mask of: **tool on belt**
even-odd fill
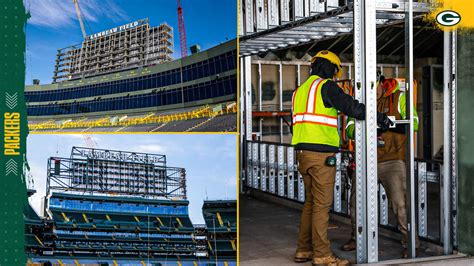
[[[335,156],[330,156],[328,157],[327,157],[325,162],[326,166],[332,167],[336,166],[337,162],[337,160]]]

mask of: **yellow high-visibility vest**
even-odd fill
[[[323,101],[321,93],[321,89],[328,79],[323,79],[315,75],[311,75],[293,94],[292,103],[292,120],[293,130],[292,145],[296,145],[300,143],[317,144],[322,144],[335,147],[339,147],[340,143],[340,139],[338,131],[338,112],[334,107],[326,108]]]

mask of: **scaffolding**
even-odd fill
[[[144,19],[133,22],[98,33],[87,36],[81,44],[75,45],[69,47],[58,49],[53,79],[53,83],[78,78],[97,75],[125,69],[147,66],[167,62],[172,60],[173,46],[173,29],[168,24],[164,23],[154,27],[150,27],[148,19]]]
[[[111,195],[134,196],[153,199],[186,199],[186,172],[184,168],[166,166],[166,156],[146,153],[109,150],[91,148],[73,147],[70,158],[52,157],[48,159],[47,179],[46,192],[49,196],[52,192],[79,193],[91,195]]]
[[[377,174],[377,129],[376,116],[377,28],[398,24],[404,26],[405,60],[405,89],[407,93],[407,119],[395,123],[407,125],[407,204],[409,241],[408,245],[409,257],[415,258],[415,232],[418,227],[425,235],[426,218],[425,213],[426,189],[427,176],[438,176],[441,189],[441,241],[445,255],[451,254],[456,244],[456,218],[457,176],[455,147],[456,143],[456,32],[444,32],[444,119],[445,123],[444,132],[444,155],[442,165],[438,166],[439,172],[435,173],[426,168],[426,162],[415,161],[414,152],[414,76],[414,30],[414,20],[421,17],[430,10],[431,1],[391,0],[317,1],[301,0],[266,1],[260,0],[242,0],[240,14],[240,35],[241,111],[241,149],[243,153],[240,164],[244,166],[241,172],[241,188],[255,188],[282,197],[304,202],[303,184],[296,171],[293,147],[284,146],[282,136],[279,143],[267,143],[254,140],[252,100],[252,79],[255,75],[251,68],[258,55],[290,49],[308,43],[314,43],[347,35],[353,35],[353,60],[354,76],[349,76],[354,88],[355,98],[366,105],[366,121],[356,121],[355,141],[356,181],[356,238],[357,242],[356,259],[357,263],[369,263],[378,261],[378,227],[380,221],[384,222],[384,203],[383,190],[379,188]],[[333,210],[340,211],[340,181],[341,153],[338,157],[339,178],[336,175],[335,204]],[[277,93],[281,96],[283,91],[282,76],[282,62],[278,67],[279,82]],[[280,97],[276,112],[284,112],[282,97]],[[417,209],[415,193],[419,196],[418,224],[416,220]],[[280,117],[280,135],[283,131],[283,117]],[[415,166],[418,173],[415,180]],[[257,72],[259,76],[261,72],[260,66]],[[298,85],[302,83],[298,75]],[[345,3],[339,6],[340,1]]]

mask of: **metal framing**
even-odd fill
[[[255,17],[257,12],[254,8],[253,3],[260,0],[240,0],[244,2],[243,19],[245,22],[245,30],[241,32],[240,45],[240,53],[244,56],[261,53],[270,50],[276,50],[300,44],[332,38],[339,34],[350,34],[353,29],[353,17],[356,0],[353,5],[343,6],[338,6],[335,1],[327,1],[324,12],[321,7],[316,7],[314,3],[310,5],[306,4],[308,0],[298,0],[293,3],[288,0],[282,0],[280,4],[281,15],[278,25],[269,25],[264,29]],[[405,16],[406,5],[405,0],[377,0],[375,3],[377,10],[377,17],[375,21],[378,26],[382,26],[400,22]],[[428,11],[429,4],[421,2],[413,3],[415,12],[420,14]],[[274,8],[266,8],[261,11],[266,12],[274,11]],[[265,16],[276,18],[273,14]],[[289,11],[293,9],[293,14]]]
[[[408,256],[412,258],[416,257],[415,231],[416,229],[415,199],[414,162],[414,147],[415,143],[414,138],[414,91],[412,87],[414,76],[413,72],[414,66],[413,43],[413,0],[406,0],[408,7],[405,16],[405,43],[405,47],[406,83],[405,87],[408,92],[408,100],[407,111],[409,123],[407,135],[408,135],[407,144],[407,158],[406,162],[407,170],[407,194],[406,192],[407,199],[406,203],[407,209],[407,219],[408,241]]]
[[[354,46],[355,80],[356,87],[355,94],[357,99],[366,104],[366,121],[356,121],[356,197],[357,233],[356,237],[357,243],[357,248],[356,259],[358,263],[374,262],[378,262],[378,198],[377,193],[378,189],[377,168],[377,150],[376,95],[376,22],[376,9],[375,0],[354,0]]]
[[[441,234],[445,254],[450,254],[456,242],[456,214],[457,198],[456,139],[456,32],[445,33],[445,53],[444,116],[446,123],[444,138],[445,149],[442,174],[437,173],[425,162],[416,162],[414,156],[414,92],[412,88],[414,64],[413,45],[413,19],[428,11],[429,3],[406,0],[354,0],[354,5],[339,7],[331,11],[326,6],[325,11],[320,13],[316,11],[318,7],[312,2],[307,13],[304,0],[295,1],[295,6],[289,7],[290,1],[280,1],[279,25],[275,25],[275,16],[267,29],[249,30],[243,32],[240,41],[240,49],[243,60],[248,60],[250,55],[294,47],[307,42],[312,42],[354,32],[354,64],[347,64],[355,69],[354,86],[356,99],[366,104],[367,121],[356,121],[356,170],[357,246],[356,259],[358,263],[378,262],[378,219],[380,210],[381,224],[387,224],[386,209],[383,186],[378,189],[377,174],[376,111],[376,27],[405,22],[406,58],[406,87],[409,103],[407,120],[398,122],[407,123],[409,132],[407,165],[409,256],[415,257],[415,246],[416,228],[420,236],[430,237],[427,226],[427,182],[441,182],[443,203],[440,207],[443,212]],[[299,172],[294,178],[281,178],[281,174],[290,172],[290,161],[284,166],[280,157],[283,153],[279,145],[268,142],[269,180],[268,192],[283,197],[304,201],[304,186]],[[341,203],[338,199],[341,193],[338,189],[339,183],[336,175],[334,211],[340,210]],[[244,15],[247,29],[256,29],[253,19],[249,20],[249,10],[245,10]],[[280,85],[279,93],[281,98],[281,66],[295,62],[269,62],[267,63],[279,65]],[[302,82],[300,78],[300,67],[305,63],[297,62],[298,85]],[[265,64],[268,62],[257,59],[248,63],[249,67],[252,63]],[[251,139],[251,127],[247,127],[246,136],[247,141]],[[252,111],[251,101],[246,100],[246,111]],[[245,81],[251,87],[250,76],[246,74]],[[277,10],[272,2],[267,10]],[[278,154],[276,163],[271,151]],[[251,116],[247,115],[247,123],[251,123]],[[394,75],[400,75],[397,67]],[[281,180],[286,180],[287,184],[281,184]],[[252,0],[242,0],[249,4]],[[274,181],[272,187],[272,168]],[[415,188],[418,198],[416,203]]]
[[[442,195],[444,200],[443,203],[443,221],[442,225],[443,233],[443,241],[444,245],[443,250],[445,254],[450,254],[457,238],[456,233],[457,184],[456,147],[457,140],[456,129],[456,104],[457,100],[456,95],[456,57],[457,41],[456,43],[457,33],[446,31],[444,34],[444,89],[443,93],[444,97],[444,130],[443,179],[442,183],[443,187]]]
[[[356,254],[356,259],[357,263],[367,262],[367,223],[365,213],[366,213],[367,191],[365,175],[366,177],[366,171],[365,167],[356,167],[356,175],[355,179],[356,191],[356,239],[357,243]],[[364,28],[362,18],[362,12],[363,8],[360,1],[354,2],[354,30],[354,57],[355,99],[363,103],[365,102],[365,91],[362,87],[364,75],[363,60],[364,57],[363,40],[362,32]],[[365,135],[365,121],[357,121],[355,124],[355,144],[357,148],[355,152],[355,159],[356,165],[362,166],[366,164],[365,152],[366,148],[366,144],[363,138]]]
[[[186,173],[184,168],[166,166],[166,159],[164,155],[160,155],[119,151],[73,147],[70,158],[52,157],[48,159],[46,194],[50,196],[50,192],[81,193],[100,195],[106,195],[111,194],[128,196],[133,195],[148,198],[161,198],[186,199]]]

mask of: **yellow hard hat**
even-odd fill
[[[333,64],[337,66],[338,70],[336,74],[336,77],[339,78],[342,76],[343,72],[342,66],[341,65],[341,61],[339,57],[337,55],[330,51],[326,50],[323,50],[319,52],[311,59],[311,63],[312,63],[318,58],[323,58],[328,60]]]

